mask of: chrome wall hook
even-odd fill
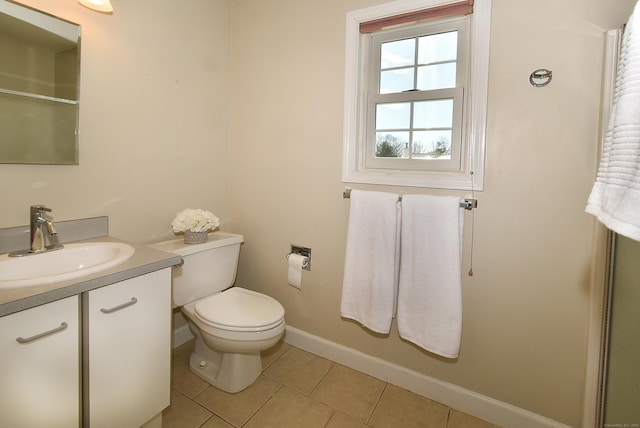
[[[532,86],[537,87],[543,87],[547,85],[551,82],[552,78],[552,71],[545,69],[538,69],[533,71],[529,77],[529,81]]]

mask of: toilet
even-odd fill
[[[175,253],[183,257],[183,264],[172,269],[172,295],[174,307],[180,307],[195,338],[195,347],[190,358],[190,368],[193,373],[218,389],[231,393],[239,392],[254,382],[262,371],[260,352],[274,346],[281,338],[285,330],[284,308],[278,301],[266,295],[233,285],[235,281],[241,243],[243,235],[220,232],[210,233],[207,242],[200,244],[185,244],[183,239],[175,239],[150,245],[150,247]]]

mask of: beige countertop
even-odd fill
[[[116,238],[104,236],[75,242],[124,242],[134,247],[135,252],[129,259],[120,264],[108,269],[80,278],[34,286],[8,289],[0,289],[0,316],[6,315],[95,289],[181,263],[181,257],[175,254],[152,248],[148,246],[130,243]],[[38,255],[32,255],[31,257],[38,257]]]

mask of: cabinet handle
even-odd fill
[[[62,322],[59,327],[50,330],[27,338],[20,337],[16,338],[16,341],[21,344],[26,344],[56,333],[60,332],[66,329],[69,325],[65,322]]]
[[[125,308],[133,305],[137,303],[137,299],[133,296],[130,301],[127,302],[117,306],[110,308],[102,308],[100,309],[102,313],[109,314],[118,311]]]

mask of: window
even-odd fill
[[[468,18],[463,18],[450,23],[423,26],[402,31],[382,32],[371,36],[370,69],[364,79],[368,88],[366,96],[366,144],[365,167],[378,168],[418,170],[460,170],[462,146],[462,108],[468,68],[466,64]]]
[[[424,0],[417,2],[394,2],[349,13],[347,23],[347,58],[345,104],[345,152],[343,164],[343,182],[442,188],[482,190],[484,159],[484,137],[487,86],[490,0],[476,0],[474,14],[434,19],[425,22],[399,25],[393,19],[413,20],[422,11],[441,10],[443,4],[433,0]],[[468,0],[451,4],[456,6],[462,4],[469,10]],[[392,29],[379,29],[391,23]]]

